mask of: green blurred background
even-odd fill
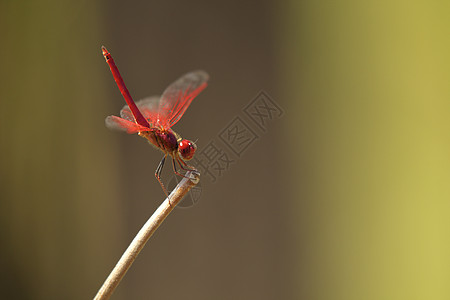
[[[124,103],[100,51],[101,44],[106,46],[115,59],[132,95],[137,99],[162,92],[167,85],[187,71],[204,68],[211,76],[210,85],[195,101],[174,129],[188,139],[198,139],[200,148],[219,133],[263,89],[285,110],[283,117],[270,123],[267,130],[215,184],[203,180],[201,201],[191,209],[176,210],[150,240],[111,299],[450,299],[450,18],[449,1],[205,1],[0,1],[0,94],[1,107],[0,130],[1,196],[0,209],[0,294],[3,299],[91,299],[134,236],[164,197],[153,174],[161,155],[140,138],[106,130],[103,118],[118,112]]]

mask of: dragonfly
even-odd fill
[[[174,173],[180,176],[186,177],[178,171],[176,164],[184,171],[197,170],[185,162],[192,159],[197,148],[196,144],[192,141],[183,138],[171,129],[181,118],[193,100],[200,92],[206,88],[209,75],[203,71],[196,71],[187,73],[167,87],[161,96],[154,96],[143,99],[135,103],[128,90],[111,55],[106,48],[102,45],[102,53],[111,70],[113,76],[117,85],[127,104],[120,110],[120,117],[116,116],[110,116],[106,117],[105,122],[106,126],[111,129],[124,131],[129,134],[137,134],[145,139],[153,146],[162,151],[164,155],[155,171],[155,176],[167,197],[168,193],[161,179],[161,173],[165,162],[168,156],[171,156]]]

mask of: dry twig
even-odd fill
[[[199,173],[195,171],[189,171],[183,179],[169,196],[158,208],[149,219],[138,233],[120,259],[100,289],[94,299],[95,300],[100,300],[109,299],[116,288],[146,243],[152,235],[174,208],[178,204],[191,188],[195,186],[199,181]]]

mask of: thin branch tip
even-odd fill
[[[200,172],[196,170],[188,171],[183,179],[163,202],[144,225],[133,240],[107,278],[95,297],[94,300],[102,300],[109,299],[112,294],[146,243],[156,230],[175,207],[189,191],[193,187],[199,183],[200,179]]]
[[[193,170],[188,174],[190,179],[194,184],[198,184],[200,180],[200,172],[197,170]]]

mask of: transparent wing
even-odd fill
[[[130,134],[136,133],[142,131],[147,131],[150,129],[148,128],[140,125],[134,122],[134,118],[133,121],[131,121],[115,116],[108,116],[105,120],[105,122],[106,126],[110,129],[124,131]]]
[[[158,118],[159,124],[165,127],[171,127],[178,122],[194,98],[206,87],[209,76],[205,71],[195,71],[186,74],[170,85],[163,93],[159,102]]]
[[[121,109],[120,114],[121,118],[125,119],[126,120],[131,122],[135,122],[135,119],[128,105],[126,105]]]
[[[146,120],[150,123],[150,127],[153,127],[157,123],[157,119],[160,97],[161,96],[151,96],[136,102],[136,105]],[[135,121],[134,117],[128,105],[125,105],[120,112],[120,116],[124,119],[132,122],[136,122]]]
[[[143,115],[147,120],[150,124],[150,125],[154,127],[157,126],[158,122],[158,115],[159,105],[161,97],[159,96],[153,96],[142,99],[136,103],[136,104]]]

